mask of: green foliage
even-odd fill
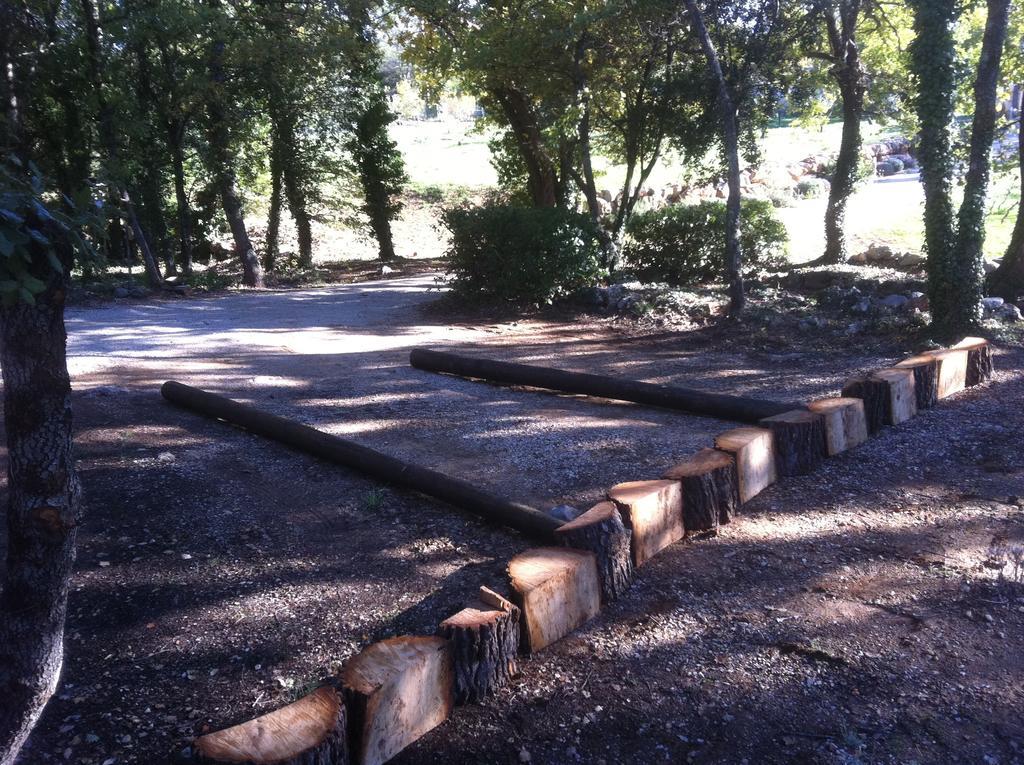
[[[861,151],[858,156],[858,162],[855,175],[854,182],[859,183],[869,180],[875,176],[876,169],[873,157],[865,151]],[[825,164],[820,176],[832,182],[835,176],[838,155],[836,154],[831,156]]]
[[[877,166],[877,172],[879,176],[886,177],[894,175],[904,171],[905,165],[903,161],[897,158],[890,157],[879,162]]]
[[[578,288],[592,284],[599,276],[599,245],[597,235],[589,217],[557,208],[532,208],[509,206],[461,207],[445,210],[442,215],[443,224],[451,234],[451,241],[447,254],[454,293],[467,302],[501,301],[522,304],[545,304]]]
[[[827,186],[822,179],[814,178],[799,181],[794,188],[794,192],[797,197],[804,200],[820,198],[827,195]]]
[[[642,279],[682,286],[713,281],[720,278],[725,268],[726,205],[717,201],[706,201],[695,204],[672,206],[634,216],[627,227],[628,239],[624,254],[627,263]],[[787,235],[785,227],[775,215],[772,201],[747,199],[742,202],[741,227],[741,245],[748,274],[777,264],[784,252]]]
[[[64,200],[64,209],[57,209],[45,195],[45,182],[38,168],[30,164],[26,170],[15,156],[8,155],[8,164],[0,167],[0,299],[6,306],[16,302],[35,303],[35,297],[45,289],[47,276],[53,274],[68,274],[72,263],[62,262],[61,251],[67,251],[60,239],[71,244],[70,251],[84,258],[94,257],[93,247],[80,233],[80,227],[96,223],[95,213],[78,212],[70,200]]]

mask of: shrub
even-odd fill
[[[855,175],[855,183],[860,183],[875,176],[876,169],[874,157],[871,153],[863,151],[859,155],[857,169]],[[834,179],[838,155],[836,154],[830,157],[823,169],[821,176],[831,182]]]
[[[813,178],[798,182],[795,187],[795,195],[801,199],[816,199],[827,195],[830,188],[829,181],[822,178]]]
[[[541,304],[593,283],[599,275],[599,244],[593,224],[587,216],[555,208],[533,208],[500,205],[496,206],[450,208],[442,212],[442,222],[452,235],[447,254],[453,289],[456,295],[469,302],[489,300]]]
[[[879,176],[885,177],[901,173],[905,168],[904,162],[899,159],[891,157],[877,163],[877,171]]]
[[[718,201],[705,201],[697,204],[672,206],[633,216],[627,227],[629,238],[624,251],[625,257],[640,278],[680,286],[720,279],[725,270],[725,204]],[[784,225],[774,216],[772,201],[747,198],[742,202],[741,237],[745,274],[777,264],[783,253],[787,235]]]

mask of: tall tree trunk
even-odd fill
[[[162,286],[163,280],[145,234],[139,222],[128,190],[120,181],[119,151],[113,111],[103,92],[99,22],[92,0],[80,0],[86,32],[86,46],[88,70],[98,110],[98,128],[107,158],[107,171],[112,190],[130,226],[141,253],[150,286],[157,288]]]
[[[46,282],[46,289],[35,297],[35,304],[0,305],[0,363],[4,385],[4,413],[8,452],[7,549],[6,572],[0,602],[0,765],[10,765],[58,684],[63,660],[63,636],[70,576],[74,559],[76,532],[81,519],[80,490],[72,453],[70,386],[65,357],[64,303],[67,279],[53,271],[42,248],[33,243],[33,274]],[[58,248],[68,274],[70,270],[70,251],[65,243]],[[61,232],[50,231],[57,242]]]
[[[285,195],[288,201],[289,210],[296,224],[299,252],[299,264],[303,267],[311,267],[313,263],[312,252],[312,241],[311,218],[308,211],[306,196],[301,183],[293,167],[286,166],[284,176]],[[387,221],[387,237],[390,243],[391,238],[390,221]],[[393,242],[390,246],[390,257],[394,257]]]
[[[957,288],[953,293],[948,313],[935,317],[940,334],[951,340],[975,330],[981,323],[985,280],[983,254],[987,192],[990,178],[990,156],[996,127],[998,86],[1003,51],[1007,33],[1011,0],[988,0],[986,25],[974,88],[974,114],[970,141],[969,160],[963,200],[958,215],[956,247],[952,255],[949,274]]]
[[[283,200],[283,175],[280,140],[275,129],[272,133],[272,142],[270,155],[271,187],[271,195],[268,215],[266,243],[264,255],[264,266],[267,271],[274,271],[279,253],[279,234],[282,204]]]
[[[558,203],[558,172],[543,144],[543,138],[536,117],[526,96],[518,89],[508,86],[496,86],[491,88],[492,94],[499,104],[511,128],[529,176],[529,190],[533,204],[537,207],[555,207]]]
[[[214,91],[210,96],[206,105],[208,121],[208,138],[214,171],[223,209],[233,237],[235,253],[243,267],[243,284],[250,287],[263,287],[262,265],[256,255],[246,228],[242,201],[237,186],[235,159],[231,145],[230,133],[221,101],[224,87],[223,56],[225,44],[220,38],[212,42],[209,64],[209,72]]]
[[[184,157],[184,137],[186,125],[185,120],[171,120],[166,123],[167,140],[172,162],[175,197],[180,260],[183,274],[187,276],[192,274],[193,260],[193,244],[192,213],[185,184]]]
[[[990,293],[1011,301],[1017,301],[1024,293],[1024,125],[1018,116],[1018,163],[1020,174],[1020,195],[1017,216],[1011,240],[999,266],[989,277],[988,284]]]
[[[706,59],[711,80],[715,86],[722,127],[721,137],[727,166],[728,196],[726,206],[726,267],[729,284],[729,316],[737,319],[743,312],[745,305],[745,292],[742,273],[742,254],[740,240],[741,193],[738,113],[728,83],[725,78],[718,55],[702,15],[694,0],[683,0],[690,15],[694,31],[697,36]]]

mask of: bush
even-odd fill
[[[796,185],[794,191],[795,195],[801,199],[815,199],[827,196],[830,186],[829,181],[822,178],[815,178],[800,181]]]
[[[885,177],[901,173],[905,168],[904,162],[899,159],[890,157],[878,163],[877,170],[879,176]]]
[[[447,254],[454,293],[463,299],[472,302],[488,300],[541,304],[593,283],[599,276],[599,245],[595,229],[587,216],[555,208],[531,208],[501,205],[472,208],[462,207],[446,209],[442,214],[443,225],[451,232],[451,242]]]
[[[725,269],[725,204],[717,201],[705,201],[697,204],[673,206],[633,216],[627,227],[629,238],[624,251],[625,257],[641,279],[668,283],[679,286],[721,279]],[[778,264],[784,251],[787,234],[784,225],[775,217],[772,204],[769,200],[748,199],[742,201],[741,238],[745,275]]]
[[[868,152],[862,151],[859,155],[857,169],[855,175],[855,183],[858,184],[875,176],[876,169],[873,155]],[[821,174],[822,177],[832,182],[834,179],[838,155],[836,154],[831,156],[825,165]]]

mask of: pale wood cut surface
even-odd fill
[[[509,562],[508,571],[512,586],[522,601],[528,646],[531,651],[536,651],[558,640],[597,614],[600,608],[600,587],[595,556],[589,552],[565,548],[536,548],[517,555]]]
[[[741,427],[723,433],[715,438],[715,447],[731,454],[735,457],[739,483],[740,501],[745,503],[776,481],[777,476],[772,434],[768,429],[753,427]]]
[[[683,538],[685,534],[683,517],[681,488],[678,481],[668,480],[651,480],[622,483],[612,488],[608,495],[622,513],[623,519],[632,532],[633,565],[640,566],[670,544]]]
[[[811,402],[808,406],[811,411],[820,414],[825,418],[828,454],[832,456],[855,447],[868,439],[868,429],[863,399],[849,397],[837,397]]]

